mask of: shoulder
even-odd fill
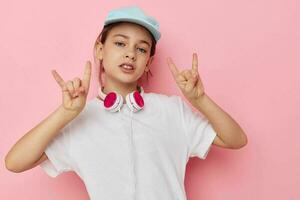
[[[99,107],[99,100],[95,97],[92,98],[88,100],[87,99],[86,105],[84,111],[85,112],[89,112],[95,108],[95,107]]]
[[[85,131],[90,125],[91,121],[93,121],[97,115],[96,116],[97,109],[94,107],[98,106],[96,105],[96,101],[93,99],[89,99],[91,100],[87,100],[86,104],[83,110],[72,120],[63,128],[63,131],[66,138],[72,138],[72,140],[80,138],[82,131]]]
[[[76,118],[71,121],[71,124],[77,124],[83,122],[85,122],[95,115],[97,110],[98,110],[97,107],[98,106],[95,98],[94,98],[87,100],[86,104],[84,108]]]
[[[174,95],[170,95],[161,93],[149,92],[150,93],[145,93],[146,98],[150,98],[152,100],[165,102],[166,101],[171,101],[179,97],[180,96]]]
[[[173,108],[178,106],[182,100],[180,96],[172,94],[172,95],[150,92],[152,93],[146,93],[146,97],[149,102],[158,105],[165,107]]]

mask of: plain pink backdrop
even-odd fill
[[[213,146],[206,160],[191,158],[187,167],[185,183],[188,199],[193,200],[251,200],[255,199],[292,200],[300,199],[300,166],[299,155],[300,83],[299,78],[300,27],[299,0],[260,0],[248,1],[242,0],[198,1],[113,1],[43,1],[33,0],[23,1],[9,0],[1,3],[0,14],[0,51],[1,73],[0,121],[1,125],[0,146],[1,167],[0,172],[0,199],[61,200],[71,199],[76,200],[89,199],[83,183],[74,173],[65,173],[54,179],[46,175],[39,167],[17,174],[5,170],[4,156],[17,140],[54,110],[61,102],[60,89],[49,71],[54,68],[67,80],[82,75],[86,59],[93,60],[92,53],[94,42],[102,27],[104,18],[110,9],[130,5],[138,5],[160,22],[162,36],[157,47],[157,52],[151,70],[154,75],[150,80],[150,86],[144,87],[147,91],[181,95],[172,77],[165,60],[170,55],[180,69],[191,67],[193,51],[198,53],[200,75],[208,95],[240,124],[248,136],[248,146],[238,150],[229,150]],[[97,69],[93,65],[91,87],[88,98],[92,98],[98,93]]]

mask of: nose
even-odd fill
[[[134,61],[136,57],[135,58],[135,53],[133,51],[129,50],[127,52],[126,50],[125,57],[128,58],[129,58]]]

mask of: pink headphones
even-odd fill
[[[122,108],[124,100],[123,99],[122,95],[118,94],[117,92],[113,91],[107,94],[104,94],[102,90],[103,90],[103,87],[102,87],[100,88],[99,89],[99,95],[103,101],[103,99],[104,99],[103,103],[106,110],[110,111],[111,112],[115,112],[120,111],[121,107]],[[144,92],[143,88],[140,86],[138,86],[138,90],[136,90],[126,95],[126,103],[130,110],[134,112],[136,112],[143,109],[144,105],[144,101],[142,95],[143,97]]]

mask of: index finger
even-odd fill
[[[83,84],[84,88],[88,89],[90,84],[91,72],[91,65],[90,61],[87,61],[85,67],[84,73],[82,81],[82,86]]]
[[[168,65],[174,77],[176,77],[179,73],[179,71],[175,64],[173,62],[171,58],[169,57],[168,56],[167,61]]]
[[[193,69],[197,72],[198,72],[198,61],[197,54],[195,53],[193,53],[192,68]]]
[[[57,70],[52,70],[52,74],[57,83],[59,84],[62,89],[65,84],[64,80],[63,79],[56,71]]]

